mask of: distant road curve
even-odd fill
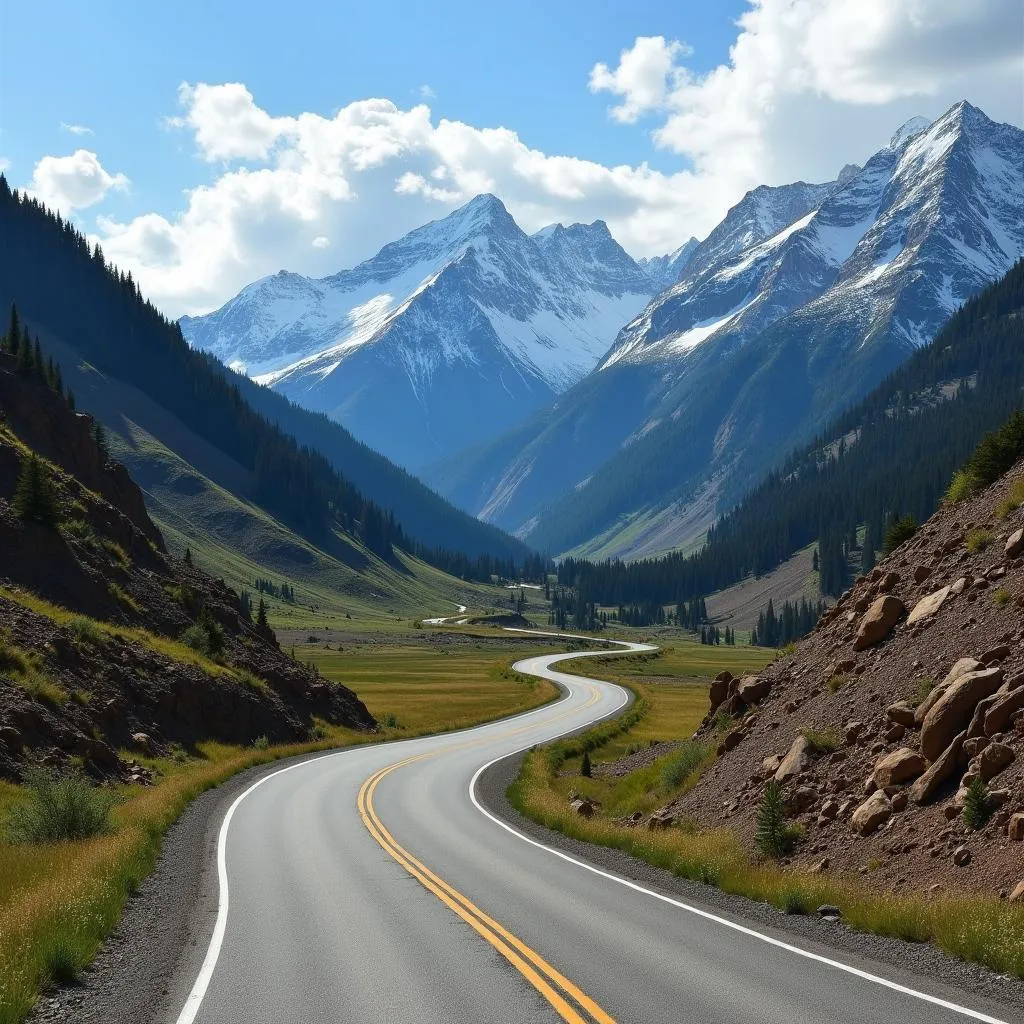
[[[455,618],[459,615],[466,613],[467,607],[462,604],[456,604],[457,612],[455,616],[429,618],[422,620],[424,624],[437,625],[443,624]]]
[[[1010,1024],[936,984],[924,992],[890,979],[891,969],[847,954],[825,955],[792,939],[751,927],[624,879],[524,835],[480,805],[475,786],[483,770],[495,761],[617,713],[629,699],[617,685],[557,671],[558,661],[609,653],[605,649],[530,657],[516,663],[515,670],[554,681],[566,691],[562,699],[531,712],[457,733],[344,751],[280,768],[243,791],[224,816],[218,840],[219,905],[209,934],[199,937],[200,967],[186,959],[168,987],[181,995],[177,1024],[307,1024],[348,1021],[364,1024],[509,1024],[537,1022],[671,1024],[945,1024],[970,1020]],[[608,641],[623,653],[654,649],[649,645]]]

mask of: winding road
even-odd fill
[[[558,682],[564,698],[531,712],[457,733],[348,750],[287,766],[261,778],[234,801],[221,824],[218,845],[220,893],[211,933],[199,937],[194,964],[186,958],[170,989],[183,993],[177,1024],[315,1024],[322,1021],[361,1024],[532,1024],[536,1022],[676,1024],[950,1024],[970,1020],[1007,1023],[974,1007],[976,1001],[933,984],[924,992],[889,979],[893,970],[848,954],[828,954],[781,933],[747,925],[610,874],[522,834],[484,808],[477,793],[479,775],[493,762],[618,712],[629,696],[617,685],[558,672],[557,663],[580,653],[528,657],[516,664],[516,670]],[[619,644],[624,651],[652,649],[639,644]]]

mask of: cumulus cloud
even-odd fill
[[[87,126],[69,123],[61,121],[60,128],[64,131],[77,136],[90,136],[94,134],[93,130]]]
[[[428,84],[421,84],[415,91],[419,98],[429,101],[429,100],[436,99],[436,93],[432,87]]]
[[[687,78],[685,70],[676,65],[678,58],[692,55],[692,49],[680,41],[668,41],[662,36],[650,37],[638,37],[632,47],[621,52],[618,66],[613,71],[604,63],[595,64],[590,74],[589,85],[592,92],[607,91],[622,97],[622,103],[609,109],[612,117],[621,122],[628,123],[634,122],[642,115],[662,109],[672,86],[680,84]]]
[[[212,310],[253,279],[282,268],[321,275],[352,266],[398,236],[487,190],[500,196],[525,231],[557,221],[605,219],[620,242],[638,256],[671,251],[692,234],[703,235],[752,186],[796,180],[828,180],[847,162],[864,160],[912,114],[937,115],[965,95],[997,119],[1021,122],[1019,82],[1023,47],[1016,0],[751,0],[725,63],[701,75],[685,66],[691,51],[684,43],[659,36],[640,37],[622,52],[615,67],[597,63],[589,76],[589,89],[615,97],[609,116],[624,125],[651,117],[653,143],[682,159],[676,172],[657,171],[646,164],[613,166],[532,148],[514,130],[436,118],[422,101],[405,108],[383,98],[358,99],[329,116],[314,111],[271,115],[242,83],[184,83],[179,90],[180,109],[167,125],[190,136],[210,178],[186,193],[183,209],[173,215],[148,213],[127,221],[97,218],[98,238],[108,256],[133,271],[143,288],[171,315]]]
[[[112,190],[126,190],[130,184],[129,179],[122,173],[110,174],[102,165],[96,153],[80,148],[68,157],[44,156],[35,166],[29,190],[47,205],[66,213],[98,204]]]

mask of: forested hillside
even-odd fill
[[[0,174],[0,302],[16,302],[24,318],[66,342],[84,361],[141,391],[246,471],[246,497],[314,544],[323,544],[337,525],[380,556],[388,558],[394,544],[462,576],[505,570],[510,576],[531,553],[518,541],[453,509],[413,479],[357,443],[339,427],[305,413],[245,382],[244,388],[211,357],[188,348],[178,328],[143,298],[131,276],[112,268],[75,227],[30,198],[12,191]],[[348,476],[347,461],[355,466],[363,487],[357,487]],[[301,434],[298,441],[287,432],[289,428]],[[379,487],[382,495],[365,493]]]
[[[847,585],[846,559],[858,547],[873,555],[882,545],[885,525],[892,515],[913,516],[919,523],[934,512],[953,475],[985,434],[1003,424],[1022,403],[1024,392],[1024,261],[1020,261],[1003,277],[958,310],[934,339],[809,445],[794,453],[709,532],[705,548],[691,556],[679,554],[627,564],[566,559],[558,567],[562,583],[580,585],[588,600],[615,605],[644,599],[673,603],[716,591],[751,574],[765,574],[808,543],[819,541],[823,590],[836,595]]]

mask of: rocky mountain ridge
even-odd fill
[[[511,426],[585,376],[596,365],[618,331],[657,290],[657,285],[613,239],[605,223],[553,225],[526,236],[496,196],[482,194],[446,217],[410,232],[355,268],[318,280],[283,272],[250,285],[220,309],[204,317],[181,319],[186,339],[307,408],[339,420],[361,440],[412,470],[461,447],[469,436],[488,437]]]
[[[728,825],[752,846],[758,805],[769,779],[782,785],[791,820],[802,828],[790,861],[811,870],[859,873],[875,888],[896,891],[979,890],[1024,900],[1024,516],[1024,466],[1023,462],[975,498],[941,509],[911,538],[855,585],[825,614],[812,634],[758,675],[735,680],[723,673],[711,686],[711,710],[696,736],[717,746],[719,756],[694,789],[657,814],[658,821],[692,818],[707,826]],[[973,829],[965,822],[964,809],[973,780],[984,783],[985,821]]]

